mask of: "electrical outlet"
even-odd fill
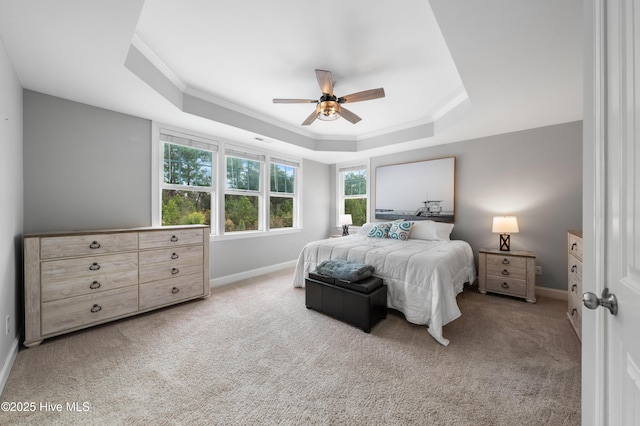
[[[542,267],[540,266],[536,266],[536,275],[542,275]]]
[[[10,317],[8,314],[6,317],[5,334],[8,335],[9,335],[10,329]]]

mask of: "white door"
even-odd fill
[[[585,245],[591,237],[589,261],[594,263],[589,268],[590,276],[585,290],[600,296],[604,287],[617,297],[618,311],[616,316],[603,307],[593,310],[583,309],[583,335],[587,335],[583,343],[583,425],[640,425],[640,0],[592,0],[584,3],[587,8],[585,17],[592,20],[593,32],[587,31],[587,36],[591,37],[590,52],[586,52],[586,69],[592,59],[593,69],[585,71],[587,91],[591,83],[592,94],[585,93],[585,151],[586,167],[593,167],[593,171],[585,171],[585,177],[593,179],[584,185],[585,205]]]

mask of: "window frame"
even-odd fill
[[[221,212],[221,220],[222,222],[220,230],[222,235],[231,235],[260,232],[268,230],[265,226],[264,215],[265,217],[264,194],[264,173],[266,158],[264,154],[229,145],[225,146],[224,158],[221,162],[224,166],[224,181],[223,185],[221,181],[221,189],[224,194],[222,201],[223,208]],[[258,200],[258,229],[245,231],[225,231],[226,215],[226,195],[247,196],[256,196]],[[227,159],[228,157],[258,162],[260,164],[258,190],[227,188]]]
[[[271,205],[270,201],[271,197],[288,198],[292,199],[293,214],[291,227],[273,228],[273,230],[287,230],[300,228],[299,223],[299,190],[299,181],[301,177],[300,168],[300,162],[289,159],[274,156],[269,158],[268,169],[268,182],[267,204],[268,208],[267,223],[271,231],[270,223],[271,213],[270,209]],[[271,165],[278,165],[293,168],[294,176],[293,187],[293,192],[275,192],[271,191]]]
[[[216,196],[217,180],[216,172],[218,167],[217,160],[219,147],[217,141],[202,135],[191,133],[188,134],[169,126],[162,126],[153,122],[152,149],[152,157],[156,159],[152,164],[152,205],[152,226],[162,227],[162,192],[166,189],[197,192],[208,192],[211,198],[210,213],[210,227],[213,228],[213,224],[217,221],[216,214],[218,201]],[[174,138],[181,139],[181,141],[170,141],[169,143],[186,147],[209,151],[212,153],[212,165],[211,186],[204,187],[174,184],[169,184],[164,182],[164,147],[165,141],[162,140],[161,135],[162,133]]]
[[[367,160],[336,164],[336,203],[335,226],[338,229],[343,229],[339,222],[340,215],[345,214],[345,200],[350,199],[366,199],[366,214],[365,223],[370,221],[371,198],[370,195],[371,182],[370,163],[368,159]],[[366,186],[366,193],[364,196],[360,195],[345,195],[344,190],[344,176],[348,171],[365,170],[367,175]],[[360,226],[352,225],[353,229],[354,228],[359,230]]]

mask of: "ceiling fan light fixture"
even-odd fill
[[[318,103],[316,109],[318,113],[318,119],[325,121],[332,121],[337,120],[340,116],[340,106],[338,102],[331,100],[326,100]]]
[[[316,69],[316,76],[319,86],[322,91],[322,95],[319,100],[305,99],[273,98],[273,103],[317,103],[314,111],[302,122],[301,126],[306,126],[310,125],[317,119],[324,121],[334,121],[341,117],[350,123],[355,124],[362,120],[360,117],[348,109],[340,107],[342,103],[358,102],[386,97],[383,88],[372,89],[354,93],[341,97],[335,97],[333,87],[333,80],[330,72],[325,70]]]

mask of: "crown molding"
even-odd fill
[[[171,70],[171,68],[162,61],[157,55],[141,38],[138,34],[134,33],[132,39],[131,44],[135,47],[170,81],[181,91],[183,92],[187,89],[187,84]]]

